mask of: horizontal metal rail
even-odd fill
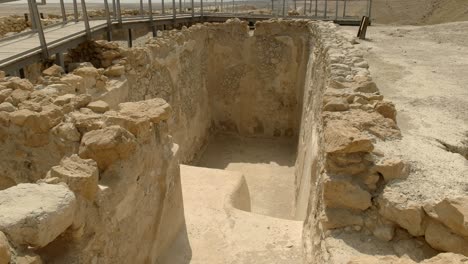
[[[23,67],[30,57],[46,58],[57,51],[62,52],[71,47],[70,43],[91,38],[97,34],[107,33],[107,39],[112,40],[112,30],[122,28],[130,29],[140,24],[144,24],[153,30],[153,36],[156,36],[156,25],[170,25],[184,23],[209,22],[221,22],[227,19],[236,17],[253,22],[280,16],[293,19],[298,18],[317,19],[333,21],[343,24],[359,24],[360,16],[352,16],[346,12],[351,3],[358,2],[365,5],[365,15],[371,15],[372,4],[371,0],[304,0],[304,15],[289,15],[292,3],[295,8],[301,4],[295,1],[291,3],[287,0],[271,0],[271,14],[250,14],[242,7],[247,3],[258,5],[260,1],[245,2],[240,0],[231,0],[225,1],[221,0],[214,1],[200,0],[196,2],[189,0],[190,11],[186,12],[187,5],[182,6],[181,1],[176,6],[176,0],[172,0],[169,11],[164,0],[160,1],[158,9],[151,0],[147,0],[147,10],[143,5],[143,1],[141,0],[138,15],[126,16],[122,14],[121,0],[112,0],[112,7],[109,7],[109,0],[103,0],[104,15],[90,17],[87,11],[86,0],[77,0],[72,0],[73,14],[67,14],[65,9],[64,0],[59,1],[62,18],[60,22],[44,26],[39,17],[37,6],[44,3],[40,0],[28,0],[29,10],[28,14],[32,24],[32,30],[18,33],[11,36],[0,38],[0,52],[4,43],[8,43],[17,39],[28,39],[35,38],[39,40],[40,44],[25,51],[19,52],[8,58],[0,59],[0,69]],[[70,25],[82,26],[84,28],[75,32],[71,32],[63,37],[46,42],[45,35],[58,29],[66,27]],[[92,20],[94,25],[102,20],[102,24],[90,26]],[[78,9],[78,1],[81,5],[81,14]],[[9,0],[0,0],[1,5]],[[72,15],[74,19],[68,19],[68,15]],[[313,1],[316,7],[312,10]],[[220,1],[221,6],[216,2]]]

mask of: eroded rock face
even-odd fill
[[[6,264],[10,263],[11,257],[10,246],[7,238],[4,233],[0,231],[0,263],[2,264]]]
[[[62,185],[40,184],[20,184],[0,192],[0,230],[4,232],[16,245],[27,245],[35,247],[44,247],[61,234],[72,224],[76,206],[75,199],[75,195],[67,187]]]

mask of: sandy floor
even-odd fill
[[[291,219],[291,212],[293,207],[294,195],[294,176],[295,146],[291,140],[285,139],[267,139],[245,138],[227,135],[218,135],[212,139],[198,165],[203,167],[223,169],[234,171],[242,172],[245,176],[251,197],[252,208],[252,212],[280,218]]]

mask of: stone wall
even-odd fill
[[[256,31],[250,33],[245,22],[231,20],[223,24],[203,24],[168,32],[141,48],[123,49],[114,43],[102,41],[84,44],[68,54],[67,73],[56,65],[44,70],[34,83],[15,77],[6,77],[0,71],[0,256],[7,256],[16,264],[23,258],[41,259],[48,263],[153,263],[172,241],[184,223],[179,174],[179,162],[190,162],[200,154],[211,134],[221,130],[249,136],[298,136],[296,171],[296,217],[305,221],[304,247],[307,263],[327,263],[328,258],[323,240],[328,234],[328,230],[349,227],[371,233],[383,240],[391,240],[396,226],[419,240],[424,235],[427,242],[436,249],[466,254],[466,199],[437,201],[429,206],[399,207],[397,194],[386,191],[386,182],[405,179],[410,169],[404,161],[374,148],[377,142],[397,140],[401,136],[395,122],[396,112],[392,103],[383,100],[371,78],[361,52],[352,45],[353,41],[338,35],[333,24],[303,20],[258,22]],[[17,201],[27,205],[18,207]]]

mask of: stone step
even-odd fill
[[[250,204],[249,191],[243,175],[238,172],[181,165],[181,176],[186,227],[181,233],[178,239],[160,262],[173,264],[186,263],[199,264],[197,263],[223,264],[227,263],[286,264],[302,263],[302,221],[287,220],[256,214],[250,212]]]

